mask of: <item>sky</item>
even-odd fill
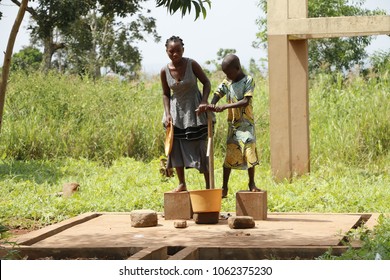
[[[151,16],[157,19],[157,32],[162,37],[159,43],[154,42],[152,36],[147,37],[148,42],[138,43],[143,59],[143,70],[150,74],[157,74],[162,67],[169,61],[165,51],[165,40],[173,35],[179,36],[183,39],[185,46],[184,56],[190,57],[205,67],[205,61],[217,59],[217,53],[220,48],[229,49],[235,49],[244,66],[248,66],[251,57],[259,63],[260,59],[267,56],[266,51],[262,49],[256,49],[252,47],[252,43],[256,38],[257,29],[256,20],[263,13],[257,6],[258,0],[212,0],[211,10],[207,8],[207,19],[200,18],[194,22],[194,13],[181,17],[181,13],[171,15],[163,8],[155,8],[155,1],[150,0],[145,2],[145,7],[151,9]],[[0,65],[2,65],[8,37],[18,9],[10,0],[1,0],[0,9],[3,13],[3,18],[0,22]],[[29,45],[29,38],[26,28],[29,17],[25,17],[15,43],[14,52],[18,52],[23,46]],[[390,37],[385,35],[378,36],[367,50],[370,54],[377,50],[388,50],[390,46]],[[386,10],[390,15],[390,0],[366,0],[366,7],[371,9],[378,8]]]

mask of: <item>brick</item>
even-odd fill
[[[236,216],[234,217],[229,217],[228,222],[229,227],[232,229],[241,229],[254,228],[255,226],[255,222],[252,216]]]
[[[267,220],[267,191],[258,192],[244,191],[240,191],[236,193],[236,216],[251,216],[255,220]]]
[[[193,212],[192,210],[189,192],[186,191],[182,192],[164,192],[164,216],[165,220],[188,220],[192,219]]]

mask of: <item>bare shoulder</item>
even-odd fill
[[[199,64],[196,60],[192,59],[190,59],[193,69],[194,67],[197,68],[201,68]]]
[[[194,60],[191,60],[191,64],[193,72],[198,76],[200,75],[204,75],[204,72],[202,68],[198,62]]]
[[[166,75],[166,67],[162,67],[160,71],[160,77],[163,79],[165,79]]]
[[[191,60],[192,66],[192,70],[195,75],[203,84],[206,84],[210,85],[210,81],[207,76],[203,69],[195,60]]]

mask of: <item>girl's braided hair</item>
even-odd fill
[[[178,36],[172,36],[166,40],[165,47],[167,47],[170,41],[171,42],[180,42],[183,47],[184,45],[183,40]]]

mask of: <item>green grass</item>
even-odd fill
[[[122,158],[113,162],[109,167],[93,161],[69,159],[46,161],[3,161],[0,165],[1,178],[0,183],[0,203],[1,223],[13,227],[38,227],[50,224],[90,211],[130,211],[136,209],[151,209],[163,212],[163,193],[175,187],[178,179],[162,177],[159,171],[160,164],[158,160],[145,163],[129,158]],[[323,166],[313,173],[297,178],[290,182],[275,183],[272,179],[268,166],[259,166],[256,173],[256,180],[259,187],[268,191],[268,208],[270,212],[308,212],[369,213],[373,212],[390,213],[390,188],[390,180],[389,173],[378,173],[374,171],[357,169],[344,165],[337,166]],[[223,200],[222,211],[235,212],[235,192],[247,189],[246,171],[232,170],[229,198]],[[62,185],[67,182],[78,182],[81,189],[72,197],[67,199],[54,195],[62,190]],[[203,176],[194,170],[187,170],[189,189],[204,189]],[[217,160],[215,174],[217,188],[221,185],[222,170],[220,160]]]
[[[83,78],[53,74],[46,76],[34,72],[27,76],[15,72],[11,77],[7,94],[3,125],[0,137],[0,225],[32,229],[43,227],[89,211],[128,211],[145,208],[163,212],[163,193],[177,186],[177,178],[165,178],[160,175],[160,157],[163,153],[164,131],[161,124],[161,118],[163,113],[161,88],[158,79],[133,83],[121,83],[101,80],[93,81]],[[281,212],[390,213],[390,124],[389,120],[390,104],[389,72],[384,71],[378,76],[367,78],[355,76],[345,79],[340,75],[319,75],[310,82],[310,111],[311,173],[278,183],[273,180],[270,169],[268,91],[267,81],[257,77],[256,93],[254,100],[258,145],[261,157],[260,165],[256,169],[256,182],[259,187],[268,191],[268,211]],[[218,114],[215,130],[215,169],[216,187],[221,186],[224,143],[226,133],[225,114]],[[222,211],[235,212],[235,192],[247,188],[247,171],[232,170],[229,198],[223,200]],[[370,240],[368,246],[377,248],[379,242],[389,250],[388,235],[382,233],[388,228],[389,218],[384,217],[374,235],[360,234],[360,238]],[[188,189],[204,189],[203,177],[195,170],[187,170]],[[70,198],[66,199],[56,195],[66,182],[79,182],[80,190]],[[213,88],[219,80],[212,78]],[[390,257],[382,252],[382,257]]]

